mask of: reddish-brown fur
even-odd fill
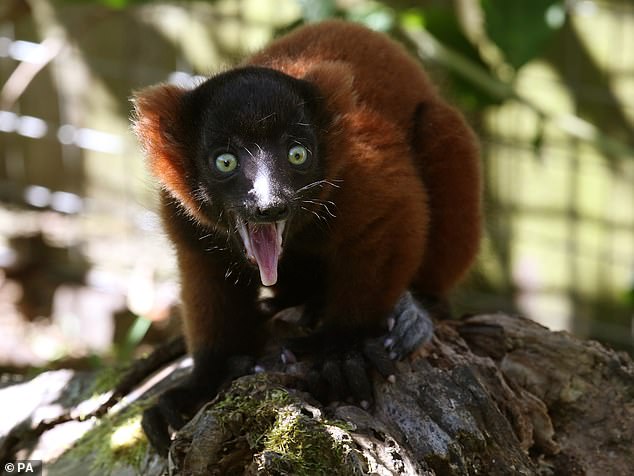
[[[333,21],[304,27],[276,41],[250,59],[247,63],[271,67],[300,78],[307,70],[309,77],[326,65],[328,77],[323,80],[336,85],[335,75],[354,78],[352,86],[357,105],[378,112],[382,118],[393,124],[401,133],[414,138],[412,158],[422,175],[429,200],[430,223],[425,225],[429,232],[423,260],[414,280],[414,289],[424,294],[443,295],[453,287],[469,268],[478,250],[481,228],[480,170],[478,149],[474,135],[459,113],[443,101],[419,65],[400,45],[380,34],[354,24]],[[422,103],[421,123],[413,124],[416,107]],[[381,180],[380,173],[375,179]]]
[[[421,295],[443,297],[463,276],[475,258],[480,238],[481,216],[479,160],[476,139],[460,115],[443,101],[419,65],[397,44],[383,35],[353,24],[335,21],[303,27],[278,40],[248,60],[247,64],[273,68],[295,77],[315,83],[334,118],[328,134],[327,178],[340,184],[339,188],[323,187],[323,197],[336,203],[336,215],[322,241],[312,247],[326,263],[323,321],[333,331],[376,331],[401,294],[408,288]],[[254,303],[257,291],[255,284],[237,286],[223,278],[230,259],[203,253],[194,246],[196,229],[186,217],[179,215],[173,199],[178,200],[195,220],[212,227],[197,210],[187,180],[186,164],[180,148],[163,126],[166,122],[185,129],[178,111],[178,95],[183,91],[173,86],[159,86],[142,92],[136,103],[138,118],[135,128],[148,157],[150,169],[164,186],[163,209],[168,233],[176,246],[182,280],[186,338],[192,352],[211,345],[234,353],[255,344],[258,337]],[[281,259],[293,260],[292,252]],[[280,277],[279,288],[287,286]]]

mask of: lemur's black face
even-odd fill
[[[243,247],[247,259],[258,266],[263,285],[270,286],[277,282],[277,268],[286,237],[306,214],[306,204],[320,192],[320,187],[314,186],[324,179],[324,164],[321,156],[319,136],[322,132],[316,108],[317,91],[307,82],[295,79],[270,69],[249,67],[228,72],[212,78],[188,94],[186,100],[197,123],[193,126],[199,136],[192,138],[197,171],[195,196],[204,212],[209,214],[213,221],[223,223]]]

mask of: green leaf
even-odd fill
[[[504,53],[506,61],[516,69],[540,55],[548,41],[561,26],[565,19],[565,9],[562,0],[480,0],[485,16],[486,30],[490,38],[500,49]]]

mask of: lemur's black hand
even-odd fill
[[[385,347],[389,354],[390,358],[397,360],[401,360],[421,345],[429,341],[433,335],[434,325],[429,312],[425,309],[421,303],[412,296],[411,292],[406,291],[401,297],[397,303],[391,315],[388,319],[388,327],[389,331],[384,340]]]
[[[416,348],[430,340],[433,333],[433,323],[429,314],[419,302],[407,291],[402,295],[389,318],[389,331],[386,335],[371,338],[347,335],[343,335],[339,332],[328,333],[327,331],[318,332],[301,338],[289,340],[287,349],[301,357],[307,356],[313,360],[313,367],[308,376],[309,389],[314,396],[325,402],[352,400],[367,408],[373,401],[371,370],[377,371],[384,379],[393,380],[397,372],[395,361],[403,359]]]

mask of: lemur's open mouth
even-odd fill
[[[278,263],[282,250],[282,246],[283,232],[286,224],[286,220],[270,223],[249,223],[238,219],[238,230],[244,245],[247,257],[250,261],[257,264],[260,274],[261,281],[264,286],[273,286],[277,281]]]

